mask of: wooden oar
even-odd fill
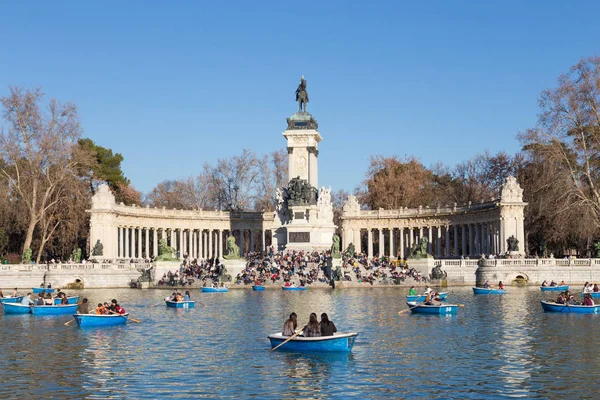
[[[110,313],[119,315],[120,316],[124,318],[126,318],[126,317],[118,313],[111,310],[108,310]],[[129,316],[129,320],[132,320],[134,322],[139,323],[142,321],[138,320],[137,320]]]
[[[159,303],[149,306],[149,308],[150,308],[163,304],[165,304],[165,301],[161,301],[163,302]]]
[[[301,333],[302,333],[302,329],[299,329],[295,334],[291,336],[286,340],[280,344],[270,350],[271,351],[273,351],[277,349],[297,336]]]
[[[66,326],[67,326],[74,321],[76,320],[74,319],[71,320],[63,324],[65,325]]]
[[[408,311],[412,310],[412,309],[417,307],[422,304],[415,304],[415,305],[404,310],[398,312],[398,315],[401,315]]]

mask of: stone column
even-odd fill
[[[179,251],[179,259],[183,261],[184,247],[183,237],[184,238],[183,232],[184,230],[180,228],[179,230],[178,239],[178,247],[175,249]]]
[[[461,247],[462,253],[461,255],[465,257],[468,255],[467,252],[466,232],[466,226],[463,224],[461,224]]]
[[[458,257],[459,255],[458,235],[458,227],[459,226],[455,225],[453,227],[453,231],[454,237],[453,235],[454,253],[454,257]]]
[[[207,234],[208,238],[208,246],[206,256],[207,259],[210,259],[213,255],[212,236],[212,229],[209,229]]]
[[[481,244],[481,227],[480,223],[476,223],[478,224],[475,224],[475,240],[476,238],[475,251],[477,256],[481,255],[482,251]]]
[[[130,258],[129,239],[129,228],[127,227],[125,227],[125,244],[124,251],[125,249],[124,256],[126,258]]]
[[[117,227],[117,240],[116,257],[119,258],[121,257],[122,242],[122,238],[121,227]]]
[[[152,252],[152,256],[156,257],[158,254],[158,239],[157,234],[158,232],[157,228],[153,228],[152,230],[153,236],[153,241]]]
[[[384,237],[384,233],[382,228],[379,228],[378,230],[379,238],[379,242],[378,257],[380,257],[384,256],[384,248],[385,243],[384,242],[385,238]]]
[[[413,227],[409,227],[408,230],[408,250],[410,251],[411,247],[412,248],[414,241],[414,229]]]
[[[423,226],[419,227],[419,233],[418,240],[416,241],[420,241],[423,237],[423,227],[421,227]]]
[[[263,255],[266,251],[266,242],[265,233],[265,229],[261,229],[261,248]]]
[[[137,244],[138,250],[136,259],[137,258],[141,258],[142,256],[142,229],[143,228],[139,227],[137,229],[136,227],[137,235]]]
[[[145,228],[145,254],[146,258],[148,258],[150,257],[149,236],[150,233],[149,228]]]
[[[404,228],[402,227],[400,228],[399,229],[399,248],[400,252],[399,255],[401,259],[403,259],[405,254],[404,239]]]
[[[367,243],[368,251],[368,257],[369,259],[373,257],[373,236],[372,229],[370,228],[367,230],[368,234],[368,245]]]
[[[250,250],[248,251],[253,252],[254,252],[255,248],[255,230],[251,229],[250,230]]]
[[[243,256],[244,252],[244,229],[239,229],[238,244],[238,246],[240,250],[240,256],[244,257]]]
[[[429,254],[433,254],[433,242],[432,231],[432,227],[430,226],[428,226],[428,241],[427,250]]]
[[[468,254],[469,256],[473,256],[474,254],[474,247],[473,230],[473,226],[472,224],[468,224],[468,233],[469,231],[468,238],[468,246],[469,244]]]
[[[219,239],[218,237],[218,242],[219,246],[218,255],[221,260],[223,259],[223,231],[224,230],[220,229],[218,231]]]
[[[391,258],[395,258],[396,256],[396,251],[395,246],[396,248],[395,228],[391,227],[389,229],[389,257]]]
[[[354,237],[352,241],[354,245],[355,249],[355,252],[359,253],[362,251],[361,246],[361,229],[359,228],[360,229],[355,229],[353,233],[354,235]]]
[[[437,232],[436,249],[436,258],[442,257],[441,256],[441,226],[437,226],[436,228]]]
[[[448,257],[450,256],[450,233],[449,226],[446,225],[444,229],[445,229],[445,256]]]

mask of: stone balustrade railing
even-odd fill
[[[97,263],[87,263],[83,264],[79,263],[75,264],[70,264],[65,264],[4,264],[0,265],[0,271],[51,271],[62,270],[85,271],[95,270],[110,271],[136,270],[148,268],[152,264],[144,263],[119,263],[115,264]]]
[[[576,259],[536,258],[538,259],[520,258],[514,259],[487,259],[477,260],[473,259],[469,260],[435,260],[435,265],[443,268],[446,267],[476,267],[480,265],[486,267],[508,267],[512,266],[516,267],[531,266],[578,266],[589,267],[600,266],[600,258]]]
[[[392,210],[378,209],[380,210],[361,210],[359,215],[366,217],[392,218],[399,217],[421,216],[422,217],[433,216],[457,213],[462,213],[495,208],[497,205],[497,201],[489,202],[462,206],[446,207],[437,207],[433,208],[427,207],[411,208],[407,208]],[[349,212],[348,215],[352,215]]]
[[[265,219],[268,220],[273,220],[273,212],[238,212],[197,210],[187,210],[160,208],[130,206],[119,204],[113,206],[112,211],[117,211],[122,215],[126,215],[140,217],[171,217],[197,219],[229,220],[232,219],[259,220]]]

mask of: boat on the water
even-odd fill
[[[39,305],[41,306],[35,305],[31,306],[31,310],[32,314],[41,316],[54,315],[58,315],[73,314],[76,312],[78,305],[76,304],[68,305]]]
[[[261,285],[253,285],[252,288],[254,291],[264,291],[265,289],[265,287]]]
[[[29,305],[25,305],[20,303],[2,303],[2,304],[4,308],[4,313],[7,314],[27,314],[31,313],[31,308]]]
[[[173,301],[167,300],[165,305],[169,308],[191,308],[195,307],[195,301]]]
[[[4,303],[2,304],[9,303],[20,303],[23,299],[24,296],[20,296],[16,297],[7,296],[0,299],[0,303]]]
[[[456,314],[458,306],[457,304],[428,305],[415,303],[416,302],[407,302],[408,307],[412,313],[423,314],[446,315]]]
[[[410,302],[424,302],[426,299],[427,294],[422,294],[420,295],[407,295],[407,301]],[[444,300],[448,297],[448,292],[443,292],[438,294],[440,299],[440,300]]]
[[[78,325],[78,326],[83,327],[98,327],[107,326],[122,325],[127,323],[129,313],[123,314],[73,314],[73,317]]]
[[[210,293],[219,292],[228,292],[228,288],[226,287],[202,287],[201,290],[201,292],[206,292]]]
[[[500,295],[506,293],[506,289],[490,288],[484,288],[472,287],[474,295],[475,294],[496,294]]]
[[[41,288],[32,288],[32,292],[35,293],[54,293],[55,289],[53,288],[45,288],[39,287]]]
[[[585,292],[581,294],[582,299],[585,295],[585,294],[589,294],[592,298],[600,298],[600,292],[591,292],[585,293]]]
[[[293,291],[299,291],[306,290],[306,286],[301,286],[299,287],[295,286],[291,286],[285,287],[287,286],[282,286],[282,290]]]
[[[565,291],[569,289],[569,285],[562,285],[558,286],[540,286],[541,291],[545,292],[546,291]]]
[[[358,333],[349,332],[347,333],[341,333],[337,332],[332,336],[310,337],[297,336],[281,346],[277,349],[280,350],[306,352],[349,352],[351,351]],[[272,349],[290,338],[284,335],[280,332],[268,336]]]
[[[70,296],[72,297],[67,297],[68,301],[68,304],[77,304],[79,297],[80,296]],[[59,298],[55,298],[54,301],[54,305],[58,305],[61,304],[61,300],[63,300]]]
[[[542,307],[545,312],[559,312],[568,313],[591,314],[598,314],[600,311],[600,304],[592,306],[581,305],[577,305],[561,304],[550,301],[546,301],[542,300],[541,303]]]

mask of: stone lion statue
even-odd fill
[[[236,240],[234,236],[229,236],[227,239],[227,255],[223,258],[230,259],[239,259],[240,257],[240,250],[236,243]]]

